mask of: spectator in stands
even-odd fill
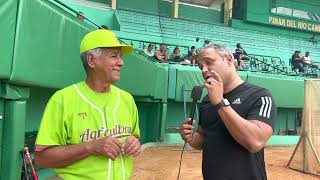
[[[194,43],[194,47],[197,49],[201,48],[203,45],[200,41],[200,38],[198,37],[197,36]]]
[[[313,34],[313,35],[309,40],[309,42],[313,43],[311,44],[316,44],[317,46],[317,39],[315,34]]]
[[[157,50],[155,53],[155,59],[156,59],[160,61],[164,61],[168,60],[168,56],[166,51],[166,47],[162,42],[160,45],[160,50]]]
[[[242,47],[240,43],[238,43],[237,42],[235,51],[234,56],[234,58],[236,61],[237,66],[236,67],[240,68],[244,68],[244,60],[248,60],[247,53]]]
[[[84,20],[84,16],[85,17],[83,12],[79,11],[77,14],[77,18],[81,20],[82,22]]]
[[[196,54],[197,56],[196,51],[195,45],[194,47],[193,45],[188,53],[187,59],[189,60],[191,64],[197,64],[197,61]]]
[[[301,60],[300,53],[302,52],[298,50],[297,51],[296,50],[292,56],[291,60],[292,70],[296,71],[297,69],[300,72],[304,72],[303,66],[303,62]]]
[[[210,44],[210,40],[206,39],[205,40],[203,46],[205,46],[209,44]]]
[[[307,66],[313,68],[317,68],[319,67],[315,64],[314,63],[311,59],[310,57],[310,53],[308,50],[306,53],[305,51],[305,56],[301,58],[301,60],[304,64],[304,66]]]
[[[147,56],[151,57],[155,56],[153,55],[155,54],[153,48],[154,50],[154,45],[153,44],[149,44],[147,49],[144,50],[144,52]]]
[[[177,46],[176,46],[173,51],[173,52],[170,57],[170,60],[176,62],[180,62],[182,60],[179,47]]]

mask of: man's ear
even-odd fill
[[[225,58],[229,66],[232,65],[234,65],[234,58],[232,54],[228,54],[228,56],[227,54]]]
[[[90,68],[94,68],[96,64],[96,60],[92,54],[90,54],[88,55],[86,60],[88,65]]]

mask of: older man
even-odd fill
[[[112,85],[120,79],[120,71],[123,65],[122,54],[132,52],[133,48],[130,46],[120,44],[114,33],[108,30],[101,29],[88,33],[83,39],[80,46],[80,50],[81,58],[87,74],[85,81],[77,83],[56,92],[50,99],[46,107],[41,123],[36,141],[35,160],[39,167],[53,168],[59,177],[63,179],[130,179],[132,168],[132,157],[137,156],[140,152],[141,146],[139,140],[140,133],[138,122],[138,112],[133,97],[128,93]]]
[[[246,82],[242,81],[237,74],[232,53],[225,46],[219,45],[211,44],[200,49],[199,58],[199,66],[205,80],[204,85],[208,90],[208,95],[204,98],[203,103],[199,109],[200,113],[199,125],[195,132],[192,131],[192,125],[184,124],[180,126],[180,132],[183,139],[196,149],[203,149],[202,173],[205,180],[223,180],[227,179],[238,180],[263,180],[267,179],[264,160],[264,145],[272,134],[276,116],[276,107],[273,99],[269,91]]]

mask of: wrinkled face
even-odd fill
[[[199,58],[199,68],[201,69],[204,79],[206,79],[212,76],[212,70],[219,74],[224,84],[226,83],[225,81],[228,76],[229,72],[230,72],[230,68],[234,68],[233,66],[232,59],[230,60],[229,58],[231,57],[221,57],[214,48],[209,48],[200,53]]]
[[[121,50],[120,48],[102,48],[102,51],[100,56],[95,58],[93,58],[94,63],[92,68],[93,70],[93,75],[95,76],[103,82],[106,83],[110,83],[112,84],[120,80],[120,72],[123,65],[122,55]]]

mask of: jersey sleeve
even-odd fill
[[[64,125],[63,114],[63,107],[61,99],[63,98],[56,93],[50,99],[45,109],[40,125],[37,136],[36,142],[36,146],[49,146],[62,145],[66,145],[67,139],[67,132]]]
[[[263,91],[265,92],[259,93],[259,95],[256,99],[255,97],[255,101],[252,106],[248,113],[247,119],[250,120],[258,120],[265,123],[269,125],[274,129],[275,122],[277,114],[277,110],[275,102],[270,92],[266,90]]]

